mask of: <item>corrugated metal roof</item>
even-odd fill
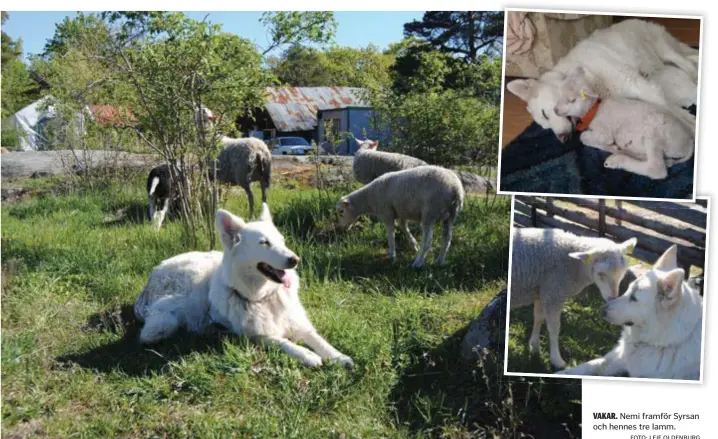
[[[317,110],[338,109],[349,107],[370,107],[367,103],[361,99],[361,93],[364,89],[352,87],[291,87],[277,88],[267,87],[267,101],[265,107],[275,126],[280,131],[307,131],[315,129],[317,125]]]

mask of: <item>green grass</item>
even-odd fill
[[[562,314],[559,341],[562,356],[570,367],[603,356],[613,348],[620,337],[621,327],[609,324],[601,316],[600,309],[605,303],[596,286],[591,286],[579,295],[568,301]],[[553,373],[554,371],[549,361],[548,333],[544,323],[541,335],[541,356],[533,355],[529,352],[528,341],[530,337],[533,321],[533,306],[511,310],[509,324],[509,348],[508,371],[513,372],[544,373]]]
[[[506,282],[509,227],[509,199],[501,198],[488,207],[482,198],[469,198],[455,228],[454,242],[445,267],[429,266],[438,251],[438,238],[425,267],[417,272],[408,267],[414,255],[400,236],[396,263],[385,261],[386,239],[384,227],[365,220],[358,229],[340,235],[331,230],[333,206],[341,194],[276,187],[270,191],[270,204],[277,227],[287,235],[287,245],[301,255],[302,300],[319,332],[357,363],[353,372],[334,365],[311,371],[275,349],[266,349],[228,333],[184,334],[148,348],[137,345],[138,324],[133,320],[131,306],[153,266],[168,257],[190,250],[179,223],[169,221],[159,234],[144,220],[145,200],[143,176],[74,194],[38,197],[2,208],[2,437],[42,436],[63,438],[166,437],[222,438],[227,437],[456,437],[518,437],[520,432],[551,438],[579,436],[581,386],[505,379],[500,375],[501,363],[465,364],[458,359],[459,344],[468,324]],[[246,216],[246,198],[232,194],[225,208]]]

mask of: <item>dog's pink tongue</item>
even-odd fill
[[[282,283],[285,288],[290,288],[291,286],[292,279],[288,271],[285,271],[282,277]]]

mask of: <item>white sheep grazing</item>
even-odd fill
[[[534,305],[534,322],[529,344],[532,352],[539,353],[539,338],[543,321],[546,321],[550,344],[550,361],[554,367],[562,369],[567,365],[560,353],[558,340],[561,312],[566,301],[579,294],[591,284],[596,284],[603,298],[607,301],[619,296],[619,285],[629,267],[625,256],[636,244],[637,240],[634,238],[619,244],[605,238],[582,237],[557,229],[525,228],[515,228],[513,232],[510,295],[510,305],[512,309]]]
[[[270,150],[262,140],[251,137],[238,139],[222,136],[220,140],[223,146],[218,158],[217,178],[219,182],[237,185],[245,189],[248,199],[250,215],[254,216],[254,198],[251,189],[251,182],[260,181],[263,204],[267,201],[267,191],[271,182],[271,172],[272,158]],[[202,107],[197,117],[200,124],[207,128],[215,118],[209,109]]]
[[[356,139],[358,149],[355,153],[352,168],[355,178],[360,182],[364,184],[368,184],[376,178],[389,172],[393,172],[428,165],[424,160],[401,154],[379,151],[376,150],[380,142],[367,139],[363,141]]]
[[[561,90],[556,112],[575,118],[584,118],[593,108],[595,115],[584,129],[579,138],[583,144],[613,153],[603,162],[606,168],[619,169],[656,179],[667,178],[669,167],[688,160],[693,156],[695,143],[693,133],[679,120],[663,108],[644,101],[615,97],[600,100],[597,92],[592,87],[583,68],[579,66],[567,76]]]
[[[385,173],[409,169],[420,166],[425,166],[429,164],[417,158],[402,154],[380,151],[376,151],[380,142],[367,139],[362,141],[356,139],[358,149],[355,154],[352,167],[355,178],[363,184],[367,184]],[[463,186],[465,192],[476,192],[483,193],[488,189],[493,189],[495,186],[490,179],[468,172],[462,171],[455,171]]]
[[[423,233],[421,250],[411,266],[416,268],[421,267],[432,242],[432,226],[439,221],[443,221],[442,247],[438,262],[443,265],[451,242],[453,224],[463,205],[464,191],[458,176],[452,171],[436,166],[422,166],[411,169],[384,174],[362,188],[342,198],[337,204],[337,208],[341,214],[340,226],[347,228],[353,224],[360,215],[367,214],[373,215],[386,224],[388,236],[388,257],[393,260],[395,256],[395,220],[399,220],[399,227],[409,238],[415,250],[419,250],[418,244],[408,229],[407,221],[416,221],[421,223]]]

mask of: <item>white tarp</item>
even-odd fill
[[[5,121],[3,121],[3,125],[7,124],[19,130],[21,135],[19,140],[22,151],[34,151],[48,149],[51,145],[51,141],[46,137],[47,129],[47,125],[57,118],[56,111],[52,105],[47,105],[47,101],[53,98],[47,96],[22,109],[11,116]],[[83,114],[78,114],[78,120],[80,128],[84,119]]]

